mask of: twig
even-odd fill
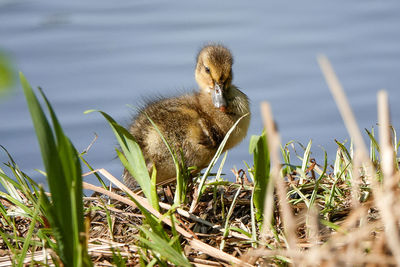
[[[325,55],[319,55],[317,58],[321,69],[323,73],[327,83],[334,98],[342,117],[348,131],[355,144],[356,148],[360,150],[361,155],[364,162],[368,160],[368,154],[366,146],[364,142],[356,120],[343,89],[329,61]]]
[[[295,221],[292,214],[292,211],[286,197],[287,193],[285,185],[283,180],[280,174],[280,162],[279,157],[280,141],[280,137],[278,132],[276,131],[272,114],[270,106],[266,101],[261,104],[261,110],[265,128],[266,128],[268,145],[270,153],[271,163],[271,176],[270,181],[273,180],[275,181],[277,188],[277,192],[279,200],[280,210],[287,240],[290,249],[295,249],[297,242],[296,228]],[[265,209],[269,212],[263,220],[269,222],[272,210],[271,208],[272,204],[269,199]],[[268,191],[266,196],[270,195]]]
[[[379,201],[381,204],[381,210],[385,223],[385,231],[388,244],[396,260],[398,266],[400,266],[400,244],[398,224],[393,207],[397,206],[394,186],[396,186],[396,180],[394,176],[394,152],[391,141],[389,106],[387,93],[383,90],[378,93],[378,121],[380,126],[379,131],[381,158],[381,165],[384,176],[384,182],[383,191]]]

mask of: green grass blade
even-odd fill
[[[184,162],[184,158],[182,154],[181,157],[181,161],[179,161],[177,153],[169,144],[169,143],[160,130],[154,121],[145,113],[145,114],[147,118],[153,126],[166,146],[173,160],[176,170],[176,189],[174,199],[174,204],[179,205],[183,202],[185,198],[186,186],[188,177],[187,173],[187,169]]]
[[[39,88],[39,90],[46,104],[51,117],[56,136],[58,153],[63,170],[63,172],[70,196],[71,205],[70,208],[71,219],[66,223],[71,223],[68,230],[72,230],[74,246],[75,263],[80,263],[83,259],[81,258],[83,255],[82,247],[79,240],[82,239],[80,233],[84,232],[83,218],[83,204],[82,173],[79,156],[77,151],[63,131],[54,111],[45,95],[43,93]],[[66,190],[57,186],[57,196],[61,190]],[[49,179],[55,179],[59,180],[59,178],[53,177],[48,177]]]
[[[252,234],[240,228],[236,227],[229,227],[230,232],[231,231],[234,231],[242,234],[250,238],[252,237]]]
[[[216,181],[220,181],[222,180],[221,176],[223,168],[224,165],[228,154],[228,152],[227,150],[224,154],[223,159],[222,157],[221,163],[219,167],[215,177]]]
[[[251,220],[251,237],[253,242],[253,247],[256,247],[257,235],[257,225],[255,216],[254,197],[254,189],[252,192],[250,204]],[[261,224],[262,226],[261,222],[259,225],[260,225],[259,229],[261,232]]]
[[[308,199],[306,195],[304,195],[302,191],[293,184],[290,185],[293,189],[300,197],[304,202],[308,209],[309,207],[310,209],[310,204]]]
[[[9,238],[10,237],[6,235],[0,227],[0,235],[4,243],[8,248],[11,252],[11,255],[14,255],[10,257],[11,263],[12,261],[12,266],[14,266],[16,265],[15,258],[16,253],[16,249],[13,245],[15,238]],[[10,239],[13,241],[11,243],[9,240]]]
[[[103,180],[97,172],[94,172],[93,175],[95,175],[95,176],[98,180],[102,186],[105,190],[108,190],[108,187],[107,186]],[[86,160],[83,156],[83,154],[80,154],[79,156],[81,160],[86,166],[90,171],[94,171],[94,169]]]
[[[106,215],[106,219],[108,228],[110,234],[110,238],[113,242],[114,241],[113,228],[114,228],[113,221],[111,217],[111,215],[108,208],[106,204],[100,196],[98,199],[98,200],[102,205],[101,207],[103,211],[104,211]]]
[[[256,209],[256,219],[260,222],[262,218],[264,207],[264,201],[268,183],[270,176],[270,161],[267,143],[265,132],[263,132],[261,136],[252,136],[250,140],[249,151],[253,155],[254,161],[253,173],[254,179],[254,189],[253,197],[254,205]]]
[[[370,158],[372,161],[372,162],[376,163],[378,159],[377,160],[376,151],[379,153],[380,153],[380,149],[378,144],[375,138],[375,134],[374,129],[373,127],[371,130],[371,132],[366,129],[365,130],[367,133],[370,139]]]
[[[229,209],[228,212],[228,213],[225,219],[225,224],[224,229],[223,238],[220,245],[220,250],[223,250],[225,245],[225,239],[228,235],[229,231],[229,227],[228,227],[231,215],[232,215],[234,208],[236,204],[237,199],[241,191],[242,187],[239,187],[236,192],[233,199]]]
[[[122,152],[117,151],[118,156],[124,166],[132,176],[138,183],[147,199],[149,200],[153,207],[157,207],[159,203],[154,203],[152,199],[151,186],[151,180],[146,164],[144,157],[140,148],[138,144],[132,135],[123,127],[116,122],[111,116],[106,113],[101,111],[97,111],[107,120],[121,148]],[[90,113],[96,110],[89,110],[84,113]]]
[[[302,166],[301,168],[303,172],[305,172],[308,166],[309,158],[310,160],[310,152],[312,144],[312,140],[310,140],[308,144],[304,153],[302,162]]]
[[[283,148],[281,145],[281,151],[282,157],[284,161],[284,175],[291,173],[292,169],[291,170],[290,157],[290,151],[288,147],[291,143],[292,142],[288,142]]]
[[[0,167],[0,182],[12,198],[18,200],[21,204],[23,201],[21,197],[18,193],[16,188],[18,187],[18,184],[6,175]]]
[[[169,243],[176,251],[182,254],[184,253],[180,243],[180,236],[176,229],[176,219],[172,211],[176,211],[175,210],[171,208],[171,213],[169,210],[169,217],[171,221],[172,224],[171,227],[173,237],[171,239]]]
[[[12,222],[7,213],[7,210],[1,202],[0,203],[0,215],[2,215],[2,217],[3,217],[5,221],[1,220],[0,219],[0,224],[1,222],[4,226],[6,224],[10,226],[12,225]]]
[[[144,233],[147,238],[151,239],[151,241],[139,236],[134,236],[152,250],[157,252],[163,257],[177,266],[192,266],[188,260],[180,253],[174,249],[170,243],[165,240],[154,233],[143,227],[139,229]]]
[[[191,205],[190,210],[192,212],[198,201],[201,195],[201,193],[203,189],[204,184],[208,176],[219,157],[223,151],[224,148],[227,141],[228,141],[229,137],[236,127],[241,120],[245,117],[249,115],[250,114],[246,114],[242,116],[241,116],[230,129],[225,136],[223,140],[219,146],[213,158],[207,168],[202,178],[201,178],[197,193]]]
[[[157,171],[154,165],[153,168],[151,180],[151,202],[153,203],[159,203],[159,200],[157,192],[157,180],[156,182]],[[154,208],[158,211],[160,211],[159,205],[157,204]]]
[[[123,258],[118,249],[115,252],[115,249],[111,247],[112,255],[113,262],[115,266],[122,267],[126,267],[126,260]]]
[[[345,144],[340,143],[339,141],[335,140],[336,143],[339,147],[344,153],[345,158],[346,157],[348,161],[351,161],[352,157],[348,150],[344,145]]]
[[[31,218],[32,218],[33,214],[32,210],[28,207],[23,202],[19,202],[19,201],[15,199],[10,195],[0,191],[0,197],[1,197],[8,200],[9,201],[17,207],[20,209],[12,212],[8,212],[8,215],[11,216],[16,216],[18,215],[23,216],[27,216]]]
[[[20,267],[24,266],[24,261],[26,257],[27,252],[30,245],[30,242],[32,238],[35,227],[36,222],[40,209],[39,205],[40,201],[39,201],[37,205],[34,210],[35,210],[32,219],[28,232],[25,238],[24,244],[20,255],[19,257],[18,264],[17,266]]]
[[[324,177],[325,176],[328,165],[327,153],[325,149],[324,151],[324,167],[322,173],[319,178],[315,181],[315,185],[311,196],[310,199],[309,204],[310,206],[308,207],[313,207],[314,203],[315,203],[318,192],[320,182],[321,182]]]
[[[42,200],[42,204],[46,203],[45,208],[55,234],[59,248],[59,256],[65,265],[83,265],[87,266],[91,264],[86,248],[86,242],[81,233],[83,232],[83,216],[82,187],[81,168],[78,153],[70,141],[65,135],[49,102],[42,92],[40,91],[45,101],[53,123],[54,131],[51,127],[37,98],[24,76],[20,72],[20,78],[24,91],[28,106],[33,122],[47,175],[47,179],[52,197],[52,202]]]

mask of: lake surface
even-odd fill
[[[235,57],[234,82],[251,98],[252,120],[247,139],[229,153],[224,172],[229,173],[232,166],[244,168],[243,160],[252,161],[247,149],[251,134],[260,134],[262,127],[258,104],[265,100],[270,101],[283,141],[297,140],[305,144],[312,138],[314,156],[318,157],[322,154],[320,146],[326,149],[332,162],[336,147],[333,139],[346,140],[348,135],[316,61],[317,54],[324,53],[329,57],[350,100],[360,127],[369,129],[376,124],[376,94],[379,89],[386,88],[390,96],[393,125],[400,130],[400,1],[394,1],[226,1],[100,1],[0,0],[0,49],[12,55],[17,70],[22,71],[34,87],[41,86],[53,105],[66,132],[80,152],[85,149],[97,133],[98,138],[86,158],[96,168],[105,168],[117,177],[121,175],[122,167],[115,157],[116,142],[108,125],[98,113],[82,114],[87,109],[98,109],[106,112],[126,126],[134,112],[128,105],[138,105],[143,98],[158,95],[173,95],[196,88],[193,74],[196,54],[202,45],[210,41],[223,43],[231,49]],[[7,98],[0,99],[0,144],[8,149],[22,169],[41,182],[45,180],[33,169],[42,167],[39,149],[22,91],[19,84]],[[6,153],[0,152],[0,162],[7,162]]]

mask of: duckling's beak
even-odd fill
[[[225,99],[223,95],[223,91],[221,87],[218,83],[215,83],[214,89],[212,92],[212,99],[214,106],[224,112],[226,108],[227,104]]]

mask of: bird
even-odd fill
[[[160,97],[145,104],[143,108],[138,111],[128,129],[140,147],[142,151],[149,172],[156,167],[156,179],[158,184],[168,181],[174,180],[176,174],[175,165],[168,149],[158,132],[149,119],[153,121],[172,149],[182,156],[186,166],[194,166],[198,172],[209,164],[226,134],[239,118],[243,117],[229,137],[223,151],[228,150],[242,141],[247,134],[250,122],[250,110],[248,97],[239,88],[232,84],[233,74],[232,70],[233,58],[231,51],[226,47],[220,44],[209,44],[202,47],[197,56],[195,71],[195,79],[198,85],[198,90],[175,97],[164,98]],[[123,177],[125,183],[129,188],[137,185],[133,177],[125,169]]]

